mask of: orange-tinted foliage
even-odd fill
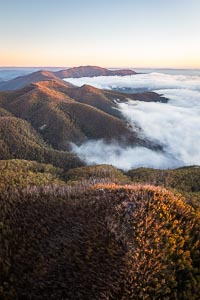
[[[65,299],[86,299],[90,300],[119,299],[127,300],[132,299],[198,299],[199,291],[199,218],[191,206],[187,205],[183,199],[160,187],[136,185],[123,186],[112,184],[91,186],[86,184],[74,187],[66,186],[47,186],[42,188],[36,187],[21,191],[7,191],[1,194],[0,205],[1,228],[2,232],[1,246],[3,250],[1,258],[1,273],[3,280],[1,284],[1,294],[4,299]]]

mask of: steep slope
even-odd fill
[[[116,91],[104,90],[99,89],[88,85],[84,85],[81,87],[69,87],[66,92],[69,96],[78,101],[82,103],[85,103],[100,109],[103,111],[115,116],[122,118],[121,114],[118,109],[117,102],[126,102],[128,99],[133,100],[137,100],[147,102],[160,102],[164,103],[168,101],[165,97],[156,93],[152,92],[136,93],[125,93]]]
[[[70,88],[67,90],[67,94],[72,98],[81,103],[87,104],[99,109],[105,112],[114,116],[120,117],[121,116],[120,112],[116,109],[117,107],[116,103],[112,100],[118,96],[114,97],[112,97],[104,91],[93,87],[88,85],[84,85],[81,87],[74,87]],[[124,96],[123,99],[126,99],[126,96]]]
[[[77,157],[71,153],[58,151],[50,148],[41,140],[34,129],[30,125],[29,123],[24,120],[18,118],[12,117],[0,117],[0,159],[8,159],[15,158],[33,160],[40,162],[47,163],[52,163],[53,165],[67,169],[83,165]]]
[[[30,122],[35,129],[42,135],[45,141],[57,149],[66,150],[70,148],[71,142],[80,144],[89,138],[92,139],[102,138],[108,141],[112,139],[126,143],[138,144],[145,143],[140,140],[132,128],[128,127],[127,122],[122,117],[117,109],[117,104],[113,101],[114,97],[121,96],[121,98],[126,99],[126,96],[121,93],[110,94],[103,91],[86,86],[81,88],[68,86],[64,82],[54,81],[44,81],[33,84],[15,92],[7,92],[0,93],[0,98],[1,106],[17,117],[22,118]]]
[[[64,83],[59,83],[51,80],[51,84],[49,82],[40,82],[29,86],[15,92],[9,92],[6,96],[3,101],[2,106],[11,112],[16,116],[24,119],[31,123],[34,128],[43,136],[44,140],[56,148],[66,150],[69,145],[69,142],[83,141],[85,138],[84,134],[83,134],[70,118],[70,116],[64,113],[58,106],[59,102],[74,102],[71,98],[61,92],[60,92],[51,87],[53,86],[61,87],[65,86],[66,87]],[[49,88],[49,83],[51,85]]]
[[[132,75],[136,74],[136,72],[128,69],[122,70],[108,70],[108,69],[95,66],[82,66],[78,67],[75,67],[55,72],[54,73],[57,77],[62,78],[72,78],[87,77],[106,76],[113,76],[120,75],[118,76]]]
[[[89,105],[84,104],[75,102],[70,104],[62,103],[59,107],[66,113],[71,115],[82,132],[86,135],[88,139],[103,139],[108,142],[114,140],[112,141],[117,141],[122,142],[125,144],[142,143],[138,137],[136,132],[130,131],[126,123],[121,120],[120,119],[99,110]]]
[[[76,300],[85,299],[90,300],[121,299],[167,299],[178,300],[199,299],[199,225],[199,217],[190,206],[185,204],[184,199],[158,187],[148,186],[118,186],[114,185],[87,186],[85,190],[81,184],[79,189],[74,190],[70,187],[47,186],[43,188],[39,187],[30,188],[26,190],[8,190],[0,193],[0,207],[1,233],[0,246],[1,250],[0,267],[0,299],[35,299],[40,300],[47,299],[52,300],[63,299]]]

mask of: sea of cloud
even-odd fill
[[[70,79],[66,80],[78,86],[85,84],[89,84],[99,88],[110,89],[144,89],[154,91],[165,96],[169,99],[168,103],[144,102],[131,100],[126,103],[119,104],[119,109],[126,118],[128,122],[141,128],[143,137],[159,144],[163,146],[163,152],[154,151],[143,147],[124,147],[118,144],[113,144],[107,145],[102,140],[94,141],[89,141],[79,146],[73,145],[73,151],[76,153],[89,164],[107,163],[126,170],[138,167],[169,168],[173,168],[190,165],[200,165],[200,76],[173,75],[156,73],[142,74],[130,76],[117,76]]]
[[[148,90],[163,89],[185,89],[200,90],[200,76],[178,75],[174,75],[158,73],[154,72],[155,73],[141,74],[125,76],[108,76],[90,77],[74,78],[70,78],[64,79],[67,81],[75,85],[80,86],[87,84],[94,86],[98,88],[111,89],[121,89],[125,88],[134,89],[144,89]]]

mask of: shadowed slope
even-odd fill
[[[112,97],[106,95],[105,91],[98,89],[88,85],[84,85],[81,87],[76,87],[70,88],[67,90],[67,94],[71,96],[74,99],[79,102],[87,104],[97,108],[105,112],[114,116],[121,117],[122,117],[120,112],[116,109],[117,107],[116,103],[113,101],[115,97],[111,98]],[[124,99],[126,98],[124,95]]]
[[[133,144],[139,143],[140,139],[138,138],[136,133],[130,131],[126,123],[119,119],[115,117],[93,107],[92,106],[76,102],[75,103],[67,104],[63,103],[60,107],[62,107],[62,111],[70,114],[76,122],[81,130],[89,139],[103,139],[107,141],[115,141],[122,142],[125,144],[129,143]]]
[[[15,92],[9,92],[5,98],[2,105],[16,116],[25,119],[32,124],[33,127],[43,136],[44,140],[56,148],[66,150],[68,146],[69,142],[83,141],[85,137],[83,133],[79,129],[70,118],[70,116],[64,113],[59,107],[59,102],[65,102],[69,103],[75,101],[55,88],[55,86],[59,89],[67,86],[65,84],[53,81],[36,83]]]
[[[12,117],[0,117],[0,159],[5,159],[16,158],[32,160],[39,161],[37,162],[51,163],[56,166],[61,167],[68,169],[79,166],[83,165],[77,157],[71,153],[58,151],[50,148],[45,144],[28,122],[24,120],[18,118]]]
[[[66,92],[70,96],[74,99],[82,103],[85,103],[100,109],[105,112],[117,117],[122,118],[122,115],[118,109],[117,102],[124,102],[128,101],[128,99],[132,100],[136,100],[148,102],[167,102],[168,100],[160,95],[156,93],[152,92],[136,93],[131,94],[116,91],[104,90],[99,89],[88,85],[84,85],[81,87],[69,87]]]

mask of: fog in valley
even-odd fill
[[[168,168],[173,168],[190,165],[200,165],[200,76],[194,75],[174,75],[158,73],[151,73],[128,76],[114,76],[104,77],[104,76],[89,78],[75,78],[71,79],[67,78],[67,81],[76,85],[81,86],[84,84],[89,84],[98,88],[107,89],[136,90],[141,89],[155,92],[160,94],[169,99],[168,103],[134,101],[130,100],[125,103],[119,103],[119,110],[131,125],[141,128],[140,134],[143,138],[158,144],[162,146],[163,152],[148,149],[143,147],[127,147],[114,143],[108,145],[101,140],[93,141],[88,141],[80,146],[72,145],[72,149],[76,153],[89,164],[93,164],[108,163],[122,169],[127,169],[139,167]]]

